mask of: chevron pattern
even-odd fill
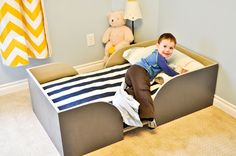
[[[49,56],[48,48],[45,30],[44,25],[44,19],[42,7],[40,0],[0,0],[0,51],[2,58],[3,64],[8,66],[15,67],[29,64],[29,57],[34,58],[41,59],[48,58]]]

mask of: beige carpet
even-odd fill
[[[125,135],[124,140],[88,154],[86,156],[111,156],[115,155],[119,156],[123,155],[128,156],[185,156],[200,156],[204,155],[209,156],[232,156],[236,155],[236,119],[231,117],[215,107],[210,107],[174,121],[160,126],[154,130],[150,130],[145,127],[129,132]],[[23,91],[3,96],[0,96],[0,156],[60,156],[32,111],[28,90],[23,90]]]

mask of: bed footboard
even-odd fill
[[[75,156],[84,154],[111,144],[123,139],[123,124],[121,116],[117,109],[113,106],[107,103],[101,102],[97,103],[94,103],[60,113],[59,116],[62,139],[64,151],[64,155],[72,156],[73,155]]]

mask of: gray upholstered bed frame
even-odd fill
[[[58,112],[42,90],[36,76],[31,71],[35,69],[39,69],[42,67],[38,66],[27,70],[29,74],[29,85],[32,102],[33,110],[50,138],[61,155],[70,156],[76,156],[84,154],[119,141],[123,139],[124,132],[122,119],[118,110],[110,104],[104,102],[94,103],[82,106],[62,112]],[[207,58],[177,44],[176,49],[184,53],[205,65],[205,68],[193,71],[177,76],[161,86],[154,100],[155,108],[155,118],[158,125],[163,124],[212,105],[215,92],[218,68],[218,64],[212,60]],[[156,40],[152,40],[129,46],[118,51],[112,55],[105,66],[106,67],[112,66],[118,64],[122,64],[126,61],[121,57],[125,49],[136,46],[143,47],[152,45],[156,43]]]

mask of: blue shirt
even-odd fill
[[[154,50],[150,55],[145,58],[143,58],[139,61],[136,64],[142,67],[148,72],[150,80],[153,80],[156,76],[159,73],[163,71],[165,73],[170,76],[174,76],[179,74],[178,73],[172,69],[172,68],[168,66],[168,63],[166,59],[162,56],[161,56],[157,50]]]

